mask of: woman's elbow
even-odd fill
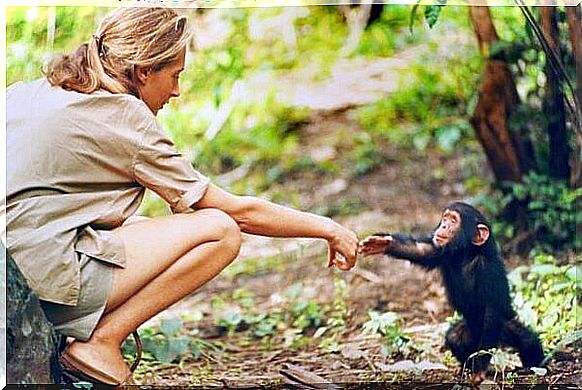
[[[242,232],[249,231],[252,227],[254,222],[256,222],[256,217],[260,214],[261,204],[264,200],[250,196],[240,196],[238,200],[236,207],[231,214],[231,217],[235,220]]]

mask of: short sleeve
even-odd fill
[[[161,130],[154,118],[145,125],[142,141],[133,162],[133,170],[136,181],[145,187],[155,192],[169,204],[173,213],[185,213],[194,211],[193,207],[204,195],[208,187],[209,179],[193,168],[191,163],[177,151],[174,144],[165,133]]]

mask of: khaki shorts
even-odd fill
[[[89,339],[104,311],[108,299],[112,284],[113,274],[113,266],[82,253],[77,252],[81,270],[81,287],[78,302],[76,306],[65,305],[44,301],[40,301],[48,320],[53,324],[56,331],[63,335],[73,337],[76,339],[84,341]]]

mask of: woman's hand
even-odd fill
[[[327,239],[328,243],[328,267],[335,265],[342,270],[349,270],[355,266],[358,246],[358,239],[356,235],[353,231],[349,230],[332,221],[333,225],[331,237]]]

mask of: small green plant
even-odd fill
[[[368,141],[359,145],[351,152],[350,157],[355,163],[354,167],[354,171],[356,175],[361,176],[368,174],[381,164],[383,160],[379,152],[375,143],[370,139],[366,140]]]
[[[215,320],[216,325],[221,328],[227,331],[229,335],[233,334],[238,330],[244,327],[244,320],[243,316],[240,311],[236,310],[236,308],[229,308],[231,309],[224,310],[220,316]]]
[[[200,357],[202,351],[216,349],[213,344],[197,338],[190,334],[184,334],[183,324],[181,319],[173,317],[161,319],[159,329],[151,328],[146,328],[140,329],[140,335],[143,345],[144,356],[154,360],[166,363],[171,363],[179,360],[189,353],[196,359]],[[123,345],[122,349],[123,355],[130,356],[135,353],[136,347],[135,343],[132,339],[128,339]]]
[[[444,353],[442,358],[443,364],[444,364],[449,367],[453,367],[457,366],[458,362],[456,358],[454,356],[451,351],[447,349]]]
[[[252,329],[253,336],[259,338],[263,338],[274,335],[276,333],[278,324],[281,322],[281,316],[277,315],[268,315],[270,316],[265,316],[255,323]]]
[[[491,360],[490,361],[491,365],[494,370],[494,376],[493,380],[497,382],[497,377],[500,373],[503,380],[506,380],[506,371],[510,368],[515,366],[516,361],[516,356],[505,351],[497,348],[492,348],[487,350],[480,350],[470,355],[467,361],[469,362],[474,358],[478,358],[482,356],[490,356]],[[471,368],[466,362],[463,368],[463,372],[467,368]]]
[[[323,321],[322,314],[322,308],[320,304],[316,302],[309,302],[303,301],[295,304],[291,309],[291,313],[295,316],[295,320],[292,322],[292,326],[301,330],[311,327],[317,327],[321,325]]]
[[[519,266],[508,274],[514,297],[514,304],[519,315],[527,325],[532,326],[540,333],[546,349],[552,349],[569,334],[573,334],[581,320],[580,316],[582,312],[578,298],[582,291],[582,269],[577,265],[558,265],[555,256],[541,253],[534,256],[532,266]]]
[[[368,312],[370,320],[363,324],[363,332],[365,333],[378,334],[384,337],[385,343],[383,347],[383,352],[387,357],[395,353],[402,352],[410,340],[410,336],[406,335],[402,328],[400,319],[396,313],[392,312],[379,313],[372,310]]]
[[[241,288],[233,291],[232,296],[233,298],[241,307],[246,308],[250,308],[254,307],[254,295],[251,291]]]
[[[345,319],[347,315],[348,311],[347,304],[346,300],[348,295],[349,289],[347,284],[345,280],[338,276],[334,277],[334,284],[335,292],[334,299],[329,315],[327,322],[327,326],[330,330],[334,330],[336,331],[343,328],[345,324]]]

